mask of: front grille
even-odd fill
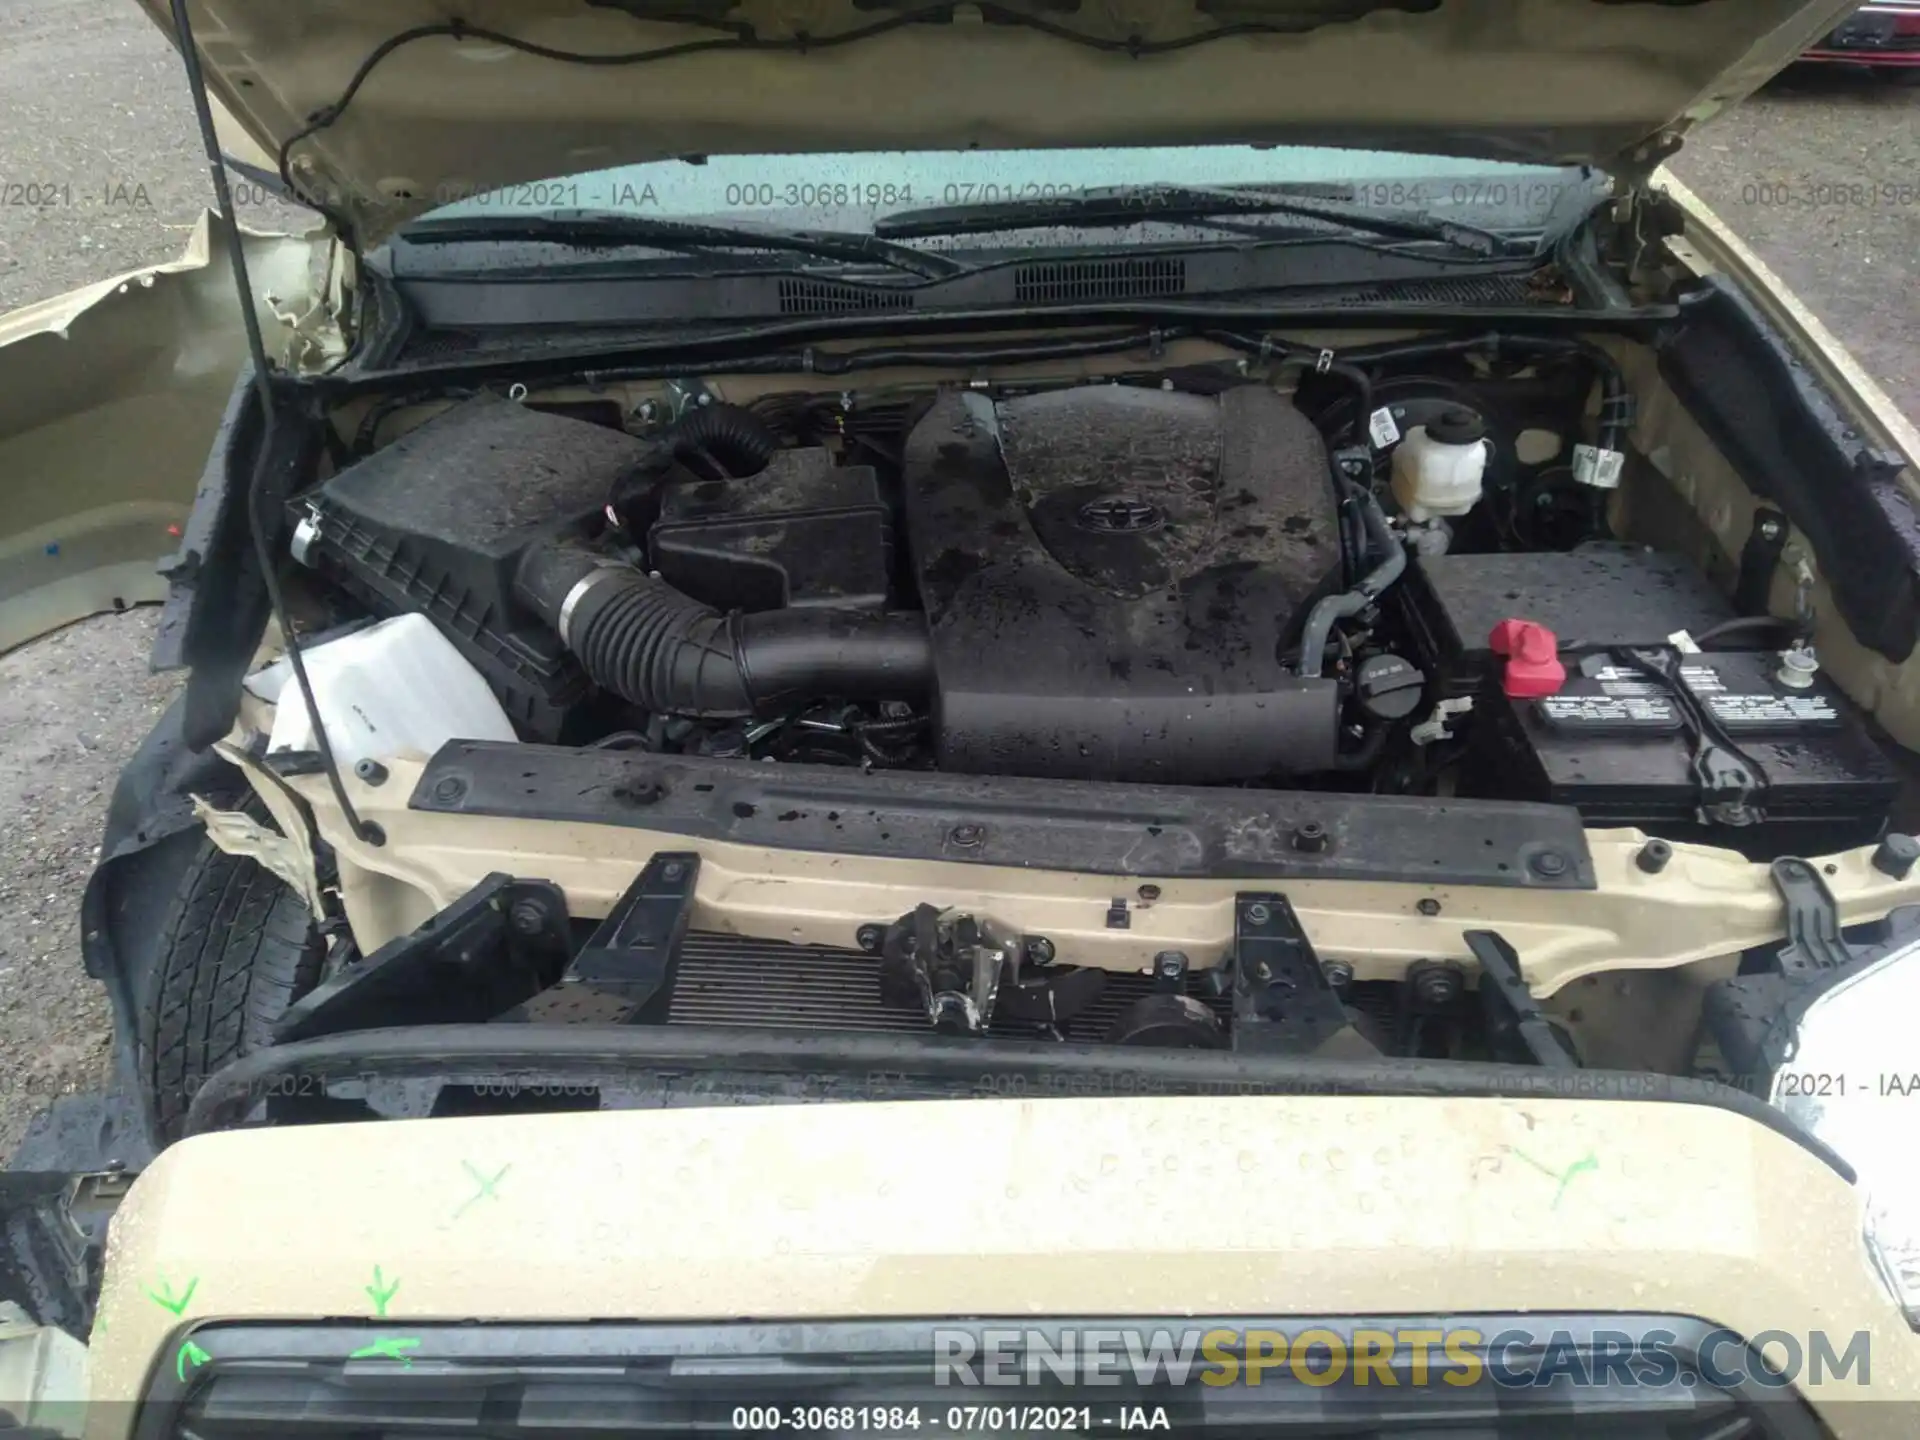
[[[880,999],[877,958],[857,951],[696,932],[683,942],[668,1018],[670,1023],[910,1034],[927,1034],[928,1022],[919,1011],[889,1007]],[[1153,992],[1149,977],[1111,972],[1101,998],[1066,1026],[1066,1039],[1090,1043],[1105,1040],[1124,1009]],[[988,1032],[1003,1038],[1032,1038],[1030,1027],[1001,1025]],[[1192,984],[1189,992],[1211,1005],[1225,1024],[1231,1002],[1206,997]]]
[[[1019,267],[1015,273],[1015,303],[1038,304],[1178,295],[1186,289],[1185,261],[1176,255],[1126,258],[1096,259],[1034,264]]]
[[[904,311],[914,308],[915,300],[912,294],[839,283],[793,278],[781,278],[777,287],[779,311],[783,314],[802,315]]]
[[[1378,1316],[1013,1318],[664,1325],[389,1322],[198,1324],[190,1333],[201,1358],[193,1369],[163,1358],[138,1413],[137,1440],[562,1440],[566,1437],[845,1434],[1123,1434],[1122,1407],[1143,1414],[1132,1427],[1183,1440],[1336,1435],[1401,1440],[1785,1440],[1820,1430],[1795,1391],[1701,1374],[1696,1361],[1711,1332],[1705,1321],[1659,1315],[1541,1315],[1451,1316],[1443,1359],[1403,1343],[1375,1359],[1371,1383],[1306,1383],[1286,1366],[1267,1370],[1258,1386],[1209,1382],[1224,1373],[1216,1356],[1199,1353],[1202,1334],[1311,1336],[1353,1354],[1362,1336],[1399,1336],[1434,1325],[1432,1316]],[[1262,1220],[1208,1213],[1202,1180],[1191,1213],[1168,1219],[1171,1233],[1246,1223],[1257,1246]],[[967,1215],[936,1210],[919,1217],[932,1238],[965,1248]],[[1632,1380],[1639,1336],[1673,1359],[1669,1375]],[[1555,1384],[1498,1385],[1490,1377],[1494,1362],[1542,1374],[1551,1362]],[[992,1343],[998,1381],[983,1389],[977,1368],[939,1365],[939,1358],[984,1354]],[[581,1271],[582,1305],[626,1292]],[[1742,1350],[1716,1335],[1715,1363],[1721,1376]],[[1483,1337],[1518,1334],[1531,1344],[1494,1349]],[[1464,1356],[1478,1361],[1478,1378],[1459,1384]],[[1748,1349],[1741,1363],[1752,1374],[1762,1362]],[[642,1185],[671,1186],[671,1178],[646,1175]],[[1247,1341],[1229,1341],[1225,1353],[1244,1355]]]

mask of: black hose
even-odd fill
[[[574,547],[556,544],[535,547],[521,563],[516,589],[557,631],[597,684],[647,711],[710,719],[744,718],[825,696],[851,700],[918,699],[932,689],[932,656],[924,618],[918,614],[804,608],[749,615],[723,615],[643,572]]]
[[[1338,771],[1347,772],[1370,771],[1375,767],[1384,749],[1392,727],[1389,722],[1382,722],[1371,730],[1356,749],[1336,755],[1333,768]]]
[[[1796,621],[1770,615],[1736,617],[1722,621],[1692,636],[1695,643],[1703,649],[1713,642],[1735,635],[1772,630],[1783,630],[1796,634],[1800,628]]]
[[[1367,533],[1379,554],[1378,563],[1349,591],[1323,597],[1310,610],[1303,629],[1297,672],[1304,677],[1323,674],[1326,646],[1335,622],[1363,611],[1403,574],[1407,564],[1405,548],[1388,523],[1378,502],[1370,493],[1361,498],[1361,513]]]
[[[757,415],[742,407],[725,404],[711,404],[692,409],[670,428],[666,437],[676,458],[706,479],[740,478],[760,473],[767,468],[780,443],[777,435]]]

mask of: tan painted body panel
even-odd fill
[[[1810,1393],[1844,1439],[1901,1435],[1920,1399],[1920,1343],[1868,1272],[1851,1187],[1783,1136],[1712,1108],[1623,1102],[1240,1097],[927,1101],[379,1122],[210,1135],[172,1147],[137,1182],[115,1221],[92,1363],[95,1399],[135,1397],[155,1363],[171,1363],[178,1325],[210,1319],[372,1316],[372,1271],[399,1282],[385,1324],[476,1318],[517,1320],[1246,1315],[1645,1311],[1702,1317],[1752,1337],[1770,1329],[1871,1333],[1871,1385],[1832,1381]],[[1594,1160],[1563,1192],[1515,1149],[1554,1167]],[[192,1298],[179,1321],[145,1292],[180,1293],[192,1281]],[[110,1440],[127,1411],[104,1406],[93,1438]],[[499,1181],[479,1200],[470,1168]]]
[[[563,886],[573,915],[603,917],[653,853],[697,849],[704,859],[694,907],[694,927],[802,943],[851,946],[856,929],[876,915],[905,914],[920,902],[957,906],[998,921],[1013,933],[1047,934],[1081,962],[1116,970],[1146,970],[1155,952],[1181,948],[1200,968],[1216,965],[1232,941],[1234,896],[1246,878],[1114,877],[1004,866],[838,854],[702,840],[645,828],[438,814],[407,808],[424,766],[396,756],[383,784],[343,776],[358,815],[383,827],[386,843],[372,846],[347,832],[324,776],[305,775],[284,782],[302,798],[336,852],[348,913],[363,949],[373,949],[446,908],[493,870],[541,876]],[[1729,850],[1680,844],[1666,870],[1650,875],[1633,863],[1644,836],[1634,830],[1588,830],[1599,886],[1591,891],[1302,879],[1283,887],[1323,956],[1350,961],[1361,979],[1399,978],[1409,960],[1445,957],[1468,960],[1464,929],[1495,928],[1516,945],[1535,994],[1544,997],[1599,971],[1672,967],[1728,954],[1779,937],[1780,905],[1767,868]],[[1861,923],[1920,900],[1920,871],[1898,880],[1872,867],[1869,846],[1822,859],[1843,923]],[[1135,908],[1129,929],[1117,932],[1104,922],[1115,889],[1145,882],[1160,886],[1159,898]],[[239,747],[224,749],[271,801],[277,786]],[[1435,914],[1421,914],[1421,901],[1439,901]]]
[[[0,317],[0,652],[92,613],[165,598],[156,563],[173,552],[246,350],[223,226],[209,215],[198,226],[182,259],[108,279]],[[295,333],[275,312],[304,310],[315,244],[305,238],[247,234],[248,261],[269,345],[284,359]]]
[[[1657,134],[1678,132],[1751,93],[1852,9],[1849,0],[1731,0],[1680,6],[1565,0],[1449,0],[1438,8],[1357,3],[1329,24],[1301,25],[1302,15],[1339,9],[1274,2],[1250,11],[1257,33],[1234,29],[1196,3],[1027,11],[1094,44],[960,14],[952,24],[899,24],[846,44],[825,43],[888,18],[851,0],[740,0],[723,17],[786,49],[742,49],[726,30],[560,0],[471,0],[456,11],[464,25],[554,52],[605,57],[676,51],[646,64],[569,64],[482,37],[433,34],[391,48],[334,121],[316,128],[309,118],[336,105],[370,54],[399,36],[455,17],[442,0],[193,0],[191,16],[211,89],[267,151],[303,135],[288,153],[293,181],[349,218],[366,244],[432,206],[511,183],[678,155],[1228,143],[1320,143],[1612,166]],[[140,0],[157,24],[171,31],[169,0]],[[1225,27],[1225,38],[1180,44]]]

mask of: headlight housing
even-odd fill
[[[1920,1150],[1912,1139],[1920,1128],[1920,1051],[1915,1038],[1920,1022],[1920,942],[1911,942],[1868,964],[1823,992],[1807,1006],[1796,1025],[1791,1053],[1774,1073],[1771,1103],[1854,1167],[1864,1199],[1864,1239],[1871,1260],[1914,1326],[1920,1329]]]

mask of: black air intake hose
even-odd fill
[[[641,571],[574,547],[546,543],[530,550],[519,568],[517,591],[557,632],[596,683],[647,711],[711,719],[743,718],[814,698],[918,700],[932,689],[932,657],[923,615],[805,608],[748,615],[722,615]]]
[[[691,409],[668,430],[665,437],[675,458],[704,479],[744,478],[765,470],[779,445],[778,437],[755,415],[742,407],[717,403]]]

